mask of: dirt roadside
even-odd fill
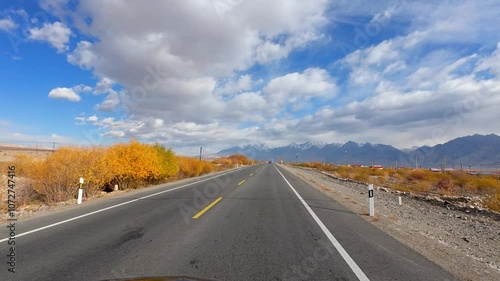
[[[281,165],[288,170],[301,178],[325,194],[372,223],[404,244],[408,246],[442,267],[462,280],[500,280],[500,221],[489,216],[464,212],[434,205],[425,201],[412,199],[405,196],[402,197],[402,206],[398,202],[399,193],[389,191],[374,190],[376,217],[368,217],[368,198],[366,185],[341,181],[330,177],[314,169],[293,167]]]

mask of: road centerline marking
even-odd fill
[[[254,173],[252,173],[251,172],[250,177],[254,175]]]
[[[222,197],[220,197],[218,198],[199,212],[194,216],[191,218],[196,219],[197,219],[206,212],[220,201],[224,198]]]
[[[221,176],[232,173],[239,170],[234,170],[226,172],[214,176],[189,183],[176,187],[165,190],[134,199],[114,205],[93,211],[71,218],[41,227],[28,231],[21,233],[16,235],[16,238],[31,234],[37,232],[50,228],[73,221],[89,216],[93,215],[112,209],[122,206],[126,205],[158,195],[166,193],[203,182],[220,177]],[[0,239],[0,243],[4,242],[9,240],[9,238],[3,238],[5,239]]]
[[[369,281],[368,277],[364,273],[350,256],[347,252],[343,247],[333,235],[319,218],[305,201],[295,189],[289,182],[277,167],[275,166],[276,169],[304,206],[310,214],[326,235],[336,249],[343,258],[360,281]]]
[[[238,183],[238,186],[242,185],[245,181],[246,180],[242,180],[242,181]]]

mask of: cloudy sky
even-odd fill
[[[267,0],[111,1],[91,0],[85,1],[43,0],[39,1],[1,1],[0,6],[0,140],[32,140],[84,145],[113,143],[133,138],[147,142],[160,142],[182,153],[196,153],[201,145],[208,153],[235,145],[263,143],[273,146],[310,141],[342,143],[347,140],[390,144],[400,148],[441,143],[457,137],[473,134],[500,134],[500,2],[496,0],[463,1],[403,0],[387,1]]]

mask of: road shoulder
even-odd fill
[[[446,270],[452,273],[462,280],[500,280],[500,258],[498,254],[500,250],[500,222],[484,216],[468,214],[432,205],[422,201],[403,199],[403,205],[398,205],[398,195],[389,192],[375,191],[375,203],[376,217],[365,216],[368,211],[368,197],[366,187],[353,184],[347,184],[331,178],[313,170],[280,165],[305,181],[328,196],[375,225],[404,244],[423,255]]]

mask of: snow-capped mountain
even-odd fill
[[[295,162],[314,161],[336,163],[354,163],[367,164],[377,160],[377,163],[387,163],[395,158],[405,159],[406,154],[391,146],[379,145],[363,144],[350,141],[343,144],[333,143],[329,144],[318,142],[292,143],[286,146],[271,148],[264,144],[239,146],[228,148],[217,153],[218,156],[225,156],[237,153],[243,154],[250,158],[265,161],[272,160],[276,161],[283,160],[289,162]]]
[[[365,165],[378,164],[388,166],[406,166],[413,167],[417,157],[419,166],[426,167],[440,167],[441,163],[445,161],[451,167],[487,165],[500,160],[500,136],[492,135],[476,135],[459,138],[432,147],[426,146],[414,149],[400,150],[390,145],[366,143],[360,143],[349,141],[343,144],[335,143],[328,144],[318,142],[292,143],[286,146],[272,148],[264,144],[249,144],[242,147],[238,146],[219,151],[216,156],[225,156],[238,153],[243,154],[252,159],[266,161],[273,159],[275,161],[283,160],[287,162],[306,162],[314,161],[341,164],[361,164]]]

